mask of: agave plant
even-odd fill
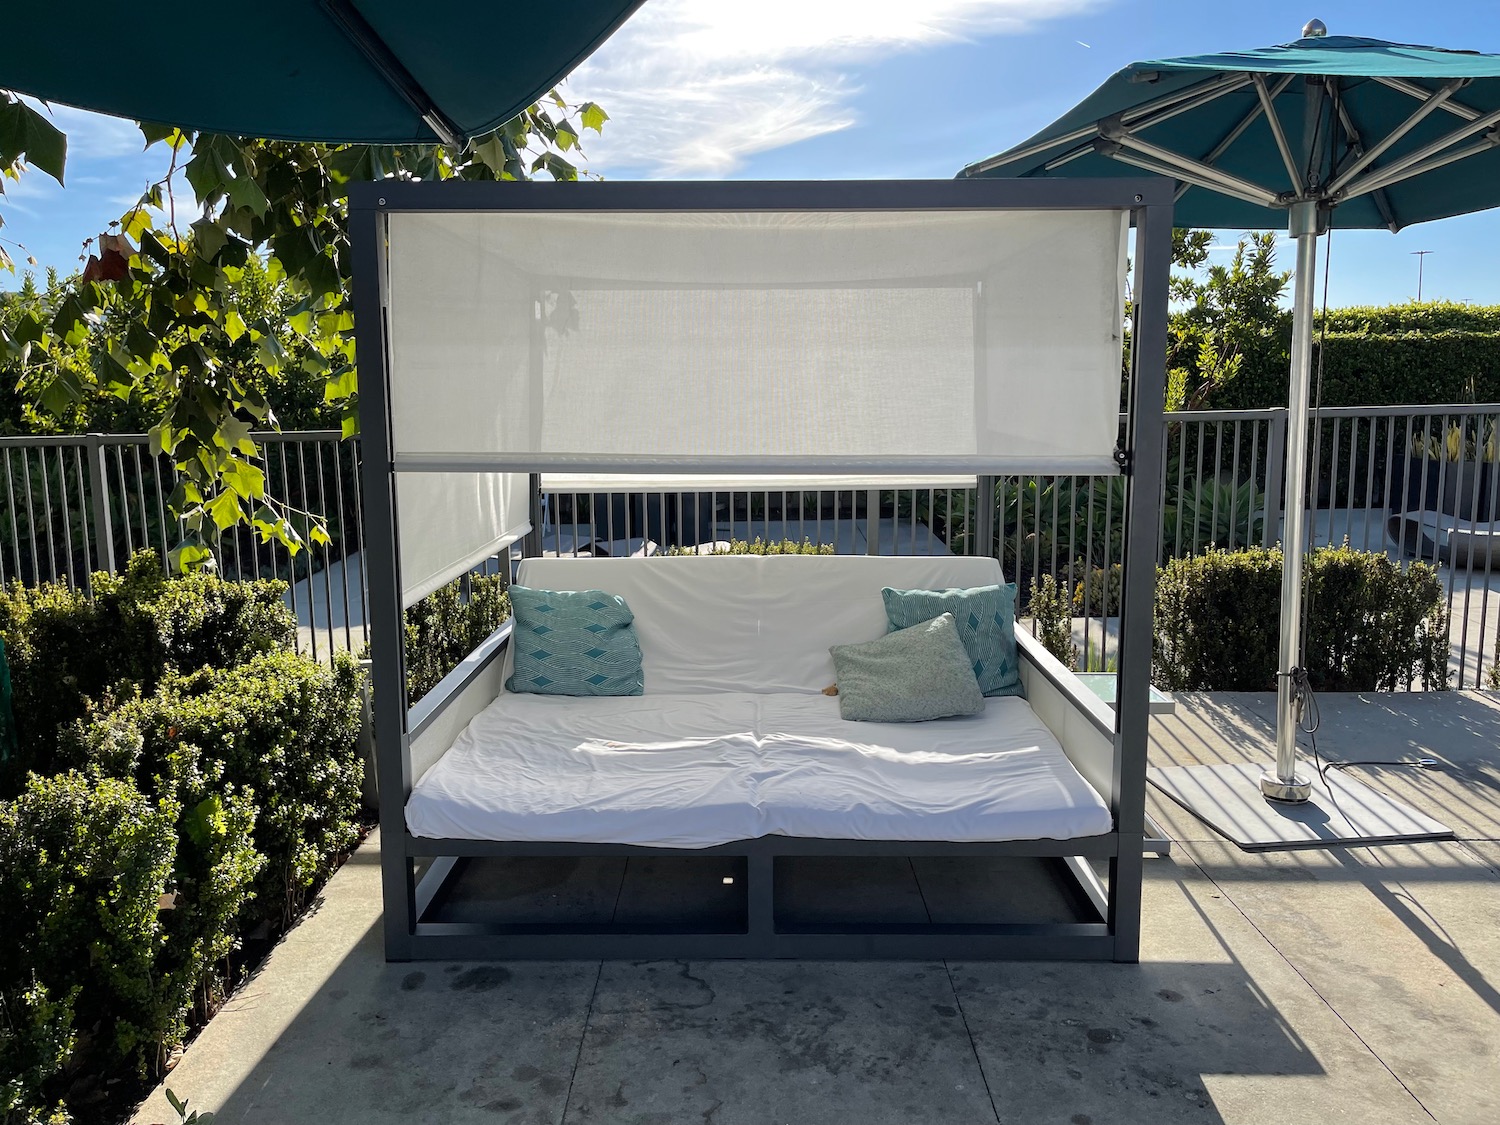
[[[1163,541],[1168,555],[1193,554],[1211,547],[1242,547],[1259,543],[1263,533],[1265,516],[1264,492],[1256,488],[1253,480],[1240,483],[1213,478],[1186,482],[1177,497],[1169,497],[1163,511]]]

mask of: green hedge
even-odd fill
[[[1448,621],[1441,583],[1434,568],[1415,562],[1405,570],[1383,554],[1328,547],[1314,552],[1307,565],[1308,623],[1306,665],[1314,689],[1336,691],[1395,690],[1419,685],[1426,690],[1447,689]],[[1237,552],[1217,551],[1171,561],[1160,573],[1156,597],[1154,682],[1168,690],[1276,690],[1282,559],[1280,549],[1256,548]]]
[[[277,583],[237,584],[206,576],[167,580],[156,562],[137,559],[120,580],[97,576],[94,602],[62,587],[0,594],[0,626],[13,657],[12,676],[24,761],[5,763],[9,800],[0,800],[0,862],[7,873],[0,900],[0,1120],[21,1122],[55,1115],[61,1101],[121,1077],[158,1075],[169,1050],[183,1039],[192,1010],[205,1018],[222,991],[224,960],[249,928],[286,923],[315,883],[357,838],[362,766],[357,746],[361,707],[358,670],[346,656],[329,668],[289,651],[294,628]]]
[[[166,940],[157,906],[169,883],[175,855],[176,804],[148,799],[127,781],[89,778],[70,772],[53,778],[33,777],[15,801],[0,803],[0,914],[7,932],[0,944],[0,996],[7,1018],[0,1022],[0,1116],[6,1121],[48,1116],[55,1109],[80,1038],[87,1037],[91,1059],[106,1068],[140,1068],[153,1060],[162,1040],[180,1032],[184,982],[162,965]]]
[[[87,714],[92,702],[103,702],[126,685],[150,692],[166,673],[194,671],[204,666],[229,667],[259,653],[289,649],[295,637],[296,621],[283,602],[285,585],[276,581],[230,582],[205,573],[166,579],[158,556],[146,550],[132,557],[123,576],[94,575],[94,599],[62,583],[30,588],[13,582],[0,593],[0,632],[11,668],[18,751],[11,760],[0,764],[0,797],[18,792],[28,771],[51,773],[68,765],[57,760],[57,732]]]
[[[468,592],[465,597],[463,578],[448,584],[406,610],[404,617],[405,642],[404,647],[409,703],[413,704],[424,696],[511,615],[506,574],[472,576],[467,580]]]
[[[1330,329],[1321,345],[1323,368],[1323,401],[1324,406],[1393,405],[1500,401],[1500,310],[1481,310],[1491,315],[1473,320],[1474,327],[1419,327],[1425,323],[1450,324],[1452,320],[1403,319],[1397,306],[1395,310],[1372,310],[1366,325],[1357,328],[1356,310],[1343,310],[1339,318],[1330,313]],[[1209,394],[1205,406],[1215,409],[1244,409],[1286,406],[1288,389],[1290,324],[1249,338],[1242,348],[1239,374]],[[1319,338],[1315,336],[1314,365],[1318,361]]]
[[[1314,689],[1338,691],[1394,690],[1419,686],[1426,690],[1447,689],[1448,621],[1442,587],[1434,568],[1415,562],[1405,571],[1383,554],[1329,547],[1316,550],[1307,567],[1308,613],[1307,666]],[[1278,662],[1282,559],[1280,549],[1253,548],[1231,552],[1220,550],[1174,560],[1159,570],[1154,613],[1154,683],[1171,691],[1275,691]],[[1069,667],[1079,668],[1080,656],[1073,642],[1072,623],[1076,616],[1096,616],[1107,608],[1093,592],[1103,589],[1103,575],[1096,573],[1086,605],[1081,582],[1072,592],[1051,575],[1030,583],[1028,611],[1037,640]],[[1107,614],[1118,614],[1118,567],[1113,568]]]
[[[362,765],[356,747],[361,717],[358,673],[352,658],[339,657],[331,670],[289,652],[273,652],[225,669],[207,668],[188,675],[169,675],[152,695],[126,703],[80,732],[92,769],[108,775],[134,778],[143,789],[176,799],[190,812],[184,832],[196,849],[205,852],[196,875],[211,871],[222,885],[222,845],[237,834],[226,831],[238,800],[251,812],[250,834],[264,865],[237,912],[247,926],[266,919],[284,925],[300,906],[306,891],[357,838]]]

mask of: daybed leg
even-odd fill
[[[414,861],[409,855],[382,859],[383,900],[383,920],[386,962],[406,962],[411,960],[416,917]]]
[[[1120,963],[1135,963],[1139,961],[1143,868],[1143,834],[1121,833],[1118,853],[1109,860],[1109,910],[1108,923],[1114,939],[1113,960]]]
[[[747,856],[747,883],[749,944],[752,956],[769,957],[774,956],[774,855],[767,853],[752,853]]]

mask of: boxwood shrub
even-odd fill
[[[285,925],[315,883],[357,838],[362,767],[356,746],[361,713],[359,671],[346,656],[328,668],[289,651],[296,631],[279,582],[235,583],[206,575],[167,579],[154,556],[142,555],[119,578],[95,575],[93,600],[60,585],[0,592],[0,627],[10,658],[19,748],[0,772],[0,1057],[0,1122],[65,1121],[69,1104],[91,1101],[119,1077],[159,1075],[168,1052],[183,1039],[193,1008],[205,1018],[222,990],[226,961],[242,934],[266,921]]]
[[[181,976],[164,970],[165,936],[158,903],[168,887],[175,857],[178,808],[171,799],[149,799],[128,781],[69,773],[47,778],[33,776],[14,801],[0,803],[0,911],[7,933],[0,945],[0,1111],[4,1121],[49,1117],[66,1091],[69,1065],[81,1040],[87,1040],[90,1058],[106,1068],[141,1069],[154,1059],[163,1041],[180,1035],[185,998]]]
[[[168,673],[154,693],[129,701],[81,732],[91,766],[103,774],[134,777],[142,788],[178,800],[186,811],[183,833],[194,850],[204,852],[198,875],[223,884],[221,843],[229,837],[239,801],[249,811],[255,852],[265,860],[239,913],[247,925],[266,919],[284,925],[299,908],[308,889],[357,838],[362,765],[356,745],[361,717],[358,671],[351,658],[340,655],[330,669],[289,652],[271,652],[227,668],[205,668],[189,674]]]
[[[0,593],[0,627],[12,676],[18,754],[0,766],[0,795],[18,792],[29,770],[47,774],[66,766],[54,758],[57,732],[83,716],[96,703],[127,683],[149,693],[167,672],[190,672],[206,666],[228,667],[260,653],[290,649],[297,624],[284,603],[285,585],[277,581],[232,582],[205,573],[167,579],[158,556],[146,550],[134,556],[121,576],[94,575],[94,598],[61,583],[28,588],[14,581]]]
[[[1306,567],[1308,611],[1306,665],[1313,688],[1334,691],[1394,690],[1419,686],[1425,690],[1447,689],[1448,621],[1441,583],[1435,569],[1419,562],[1404,568],[1383,554],[1357,551],[1345,546],[1315,550]],[[1232,552],[1219,550],[1171,561],[1159,574],[1155,611],[1154,682],[1169,690],[1276,690],[1282,557],[1280,549],[1255,548]]]

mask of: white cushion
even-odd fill
[[[724,693],[720,694],[587,698],[503,694],[481,714],[416,786],[406,806],[407,825],[420,837],[524,841],[611,842],[663,847],[700,848],[768,835],[839,839],[987,841],[1081,837],[1109,832],[1112,819],[1107,805],[1070,764],[1054,735],[1019,697],[987,699],[982,714],[916,724],[843,722],[836,698],[801,694]]]
[[[530,558],[521,564],[517,581],[526,586],[552,590],[598,589],[624,597],[634,614],[643,659],[644,693],[817,693],[835,681],[830,646],[874,640],[889,631],[881,590],[885,585],[905,589],[982,586],[1004,581],[996,559],[964,556],[789,556],[693,556],[632,559]]]

